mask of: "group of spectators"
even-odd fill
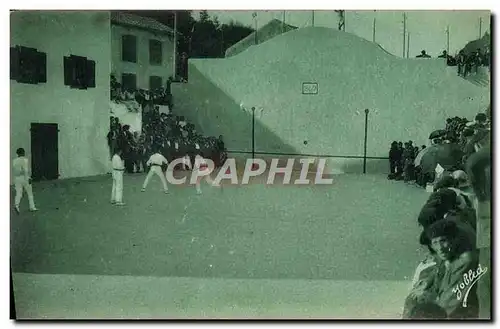
[[[420,177],[419,168],[416,168],[414,164],[415,159],[420,151],[426,148],[426,146],[422,144],[421,148],[413,145],[413,141],[410,140],[403,145],[403,142],[392,141],[389,153],[390,167],[390,173],[387,179],[402,180],[406,182],[418,181],[417,177]]]
[[[445,51],[443,51],[442,55],[438,56],[438,58],[446,58],[447,66],[458,66],[457,74],[465,78],[472,72],[477,74],[480,66],[490,67],[491,55],[489,50],[487,49],[483,51],[479,48],[475,52],[467,53],[463,50],[459,51],[459,53],[455,56],[451,56]]]
[[[168,106],[172,109],[173,105],[173,99],[171,91],[171,84],[174,78],[170,77],[167,80],[165,88],[158,88],[154,90],[136,89],[132,89],[123,87],[122,84],[117,81],[114,75],[111,75],[110,80],[110,97],[112,101],[124,103],[129,102],[135,102],[143,108],[147,105],[153,105],[151,104]]]
[[[458,68],[457,75],[464,77],[464,78],[472,72],[477,74],[480,66],[485,66],[490,67],[490,51],[482,52],[481,53],[481,49],[477,49],[476,51],[469,54],[467,54],[462,49],[459,53],[454,59],[455,64]],[[447,62],[449,65],[453,63]]]
[[[390,172],[387,179],[402,180],[408,183],[414,183],[419,186],[426,187],[427,184],[435,181],[438,174],[443,171],[463,170],[466,162],[469,156],[476,151],[478,143],[482,142],[486,136],[489,136],[490,128],[489,119],[485,113],[479,113],[473,122],[469,122],[466,118],[455,117],[447,119],[445,129],[440,129],[431,133],[429,137],[431,146],[427,147],[423,145],[420,147],[414,146],[412,140],[405,143],[393,141],[389,153]],[[439,164],[438,171],[435,170]]]
[[[163,90],[153,92],[141,90],[137,91],[122,90],[120,85],[112,76],[111,81],[113,101],[126,104],[129,110],[134,111],[135,106],[130,106],[130,102],[137,105],[142,115],[142,130],[131,133],[129,125],[122,125],[117,117],[110,117],[110,130],[107,137],[111,157],[117,148],[121,150],[126,172],[133,173],[146,172],[148,168],[146,162],[152,154],[159,150],[161,154],[165,156],[169,162],[187,155],[191,158],[191,163],[194,163],[194,157],[198,154],[206,158],[213,160],[216,166],[220,166],[225,162],[227,155],[222,136],[217,137],[206,137],[197,132],[193,124],[187,123],[184,117],[172,114],[172,97],[169,85]],[[168,107],[168,113],[160,113],[160,106]]]
[[[192,123],[188,123],[183,116],[177,116],[172,114],[160,113],[156,106],[153,111],[144,113],[143,118],[143,129],[142,134],[145,138],[145,146],[144,151],[147,155],[155,149],[159,149],[169,162],[177,158],[183,157],[187,155],[191,159],[191,163],[194,163],[194,157],[198,154],[213,161],[216,167],[220,167],[225,162],[227,155],[223,139],[223,136],[216,137],[210,136],[204,136],[196,131],[195,127]]]
[[[450,56],[445,49],[440,56],[439,54],[438,58],[445,58],[448,66],[457,66],[458,70],[457,72],[459,76],[465,77],[471,73],[478,74],[479,67],[483,66],[490,67],[491,55],[489,50],[487,49],[483,51],[479,47],[477,50],[471,53],[467,53],[463,50],[459,51],[459,53],[455,56]],[[420,58],[431,58],[431,56],[427,54],[425,50],[422,50],[420,54],[415,57]]]
[[[405,300],[403,318],[410,319],[457,319],[490,318],[490,272],[490,245],[489,241],[491,216],[490,208],[491,190],[490,172],[491,168],[490,131],[490,107],[486,113],[479,113],[471,123],[464,118],[455,117],[447,119],[445,129],[435,131],[430,136],[432,141],[431,146],[418,150],[410,140],[403,148],[402,143],[393,142],[390,149],[391,173],[388,178],[401,179],[409,182],[413,179],[423,186],[431,182],[431,194],[416,220],[422,231],[418,242],[427,249],[428,253],[424,260],[418,265],[412,284],[411,292]],[[421,161],[427,161],[431,164],[426,169],[421,166]]]

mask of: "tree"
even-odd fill
[[[199,14],[199,21],[192,16],[192,11],[184,10],[177,11],[127,11],[133,14],[140,16],[151,17],[172,28],[174,27],[174,14],[177,13],[177,30],[180,34],[178,37],[177,49],[179,54],[187,53],[190,58],[211,58],[224,57],[226,49],[243,39],[254,31],[251,27],[245,26],[238,22],[230,21],[229,24],[222,24],[215,15],[212,19],[206,10],[202,10]]]
[[[222,26],[221,25],[219,21],[217,16],[214,16],[212,20],[213,24],[217,30],[218,29]]]
[[[208,14],[207,10],[202,10],[199,15],[199,20],[201,23],[205,23],[210,21],[210,16]]]

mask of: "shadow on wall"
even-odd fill
[[[229,152],[230,157],[236,158],[238,162],[243,163],[247,159],[251,158],[252,144],[252,114],[241,109],[240,104],[205,77],[194,65],[189,65],[189,72],[190,78],[188,83],[180,83],[171,85],[175,100],[174,114],[185,116],[188,121],[194,124],[197,130],[205,136],[224,136],[225,145]],[[258,109],[256,110],[255,121],[255,143],[256,157],[263,159],[269,164],[272,158],[280,159],[279,166],[286,166],[286,159],[296,159],[296,168],[300,158],[312,158],[316,159],[320,157],[313,155],[301,155],[299,151],[285,142],[275,133],[259,121]],[[355,158],[327,158],[326,172],[337,173],[363,173],[363,159]],[[388,160],[368,159],[367,164],[367,173],[388,173]],[[269,152],[269,154],[259,154],[264,153]],[[316,167],[311,165],[311,169]]]
[[[185,116],[187,120],[194,124],[197,130],[205,136],[216,136],[223,135],[226,149],[237,152],[252,152],[252,114],[241,109],[240,104],[230,97],[199,72],[193,65],[189,65],[189,82],[184,84],[172,84],[172,90],[175,100],[174,114]],[[270,150],[281,153],[294,154],[299,153],[296,149],[286,143],[273,132],[259,122],[256,109],[255,124],[255,150]],[[242,154],[242,158],[249,158],[252,154]]]

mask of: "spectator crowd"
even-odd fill
[[[427,188],[431,194],[418,215],[417,222],[421,230],[419,243],[428,250],[427,256],[417,266],[409,294],[404,303],[403,319],[461,319],[490,318],[490,278],[490,245],[489,241],[491,216],[490,207],[491,191],[490,106],[485,113],[479,113],[472,122],[460,117],[448,118],[444,129],[436,130],[430,134],[431,146],[415,147],[411,141],[404,143],[393,141],[389,152],[390,170],[389,179],[401,180]]]
[[[489,68],[491,60],[491,54],[489,49],[482,50],[479,48],[474,51],[475,52],[468,53],[464,50],[460,50],[456,56],[450,56],[445,49],[440,56],[439,54],[438,58],[445,58],[448,66],[457,66],[457,74],[465,78],[472,73],[477,74],[480,66],[484,66]],[[415,57],[420,58],[431,58],[431,56],[427,54],[425,50],[422,50],[420,54]]]
[[[111,81],[111,97],[112,101],[126,104],[130,111],[135,111],[135,105],[131,106],[130,103],[137,104],[138,109],[142,114],[142,131],[130,132],[130,125],[122,125],[117,117],[110,116],[110,130],[107,137],[111,157],[117,148],[121,150],[125,165],[125,172],[130,173],[148,172],[146,163],[149,157],[158,150],[170,162],[175,159],[189,156],[192,164],[197,154],[214,161],[217,168],[223,164],[227,156],[222,136],[217,137],[206,137],[197,132],[193,124],[187,122],[183,116],[174,115],[172,97],[170,86],[172,79],[168,80],[166,88],[154,91],[140,90],[132,91],[123,89],[112,76]],[[160,113],[160,106],[168,107],[168,113]]]

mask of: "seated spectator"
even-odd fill
[[[445,50],[444,50],[441,55],[438,56],[438,58],[443,58],[447,59],[448,57],[447,51]]]
[[[458,183],[454,178],[453,176],[449,175],[445,175],[435,184],[434,189],[435,191],[439,191],[440,189],[449,188],[453,188],[458,187]]]
[[[477,317],[477,299],[475,286],[472,286],[467,302],[467,307],[463,307],[462,300],[458,299],[455,290],[458,285],[462,283],[463,277],[470,270],[477,271],[477,254],[475,246],[475,232],[460,222],[453,219],[445,219],[435,223],[426,230],[423,234],[424,236],[422,240],[441,262],[438,262],[438,268],[433,279],[434,280],[430,290],[435,297],[434,301],[447,312],[449,318],[473,318]]]
[[[426,203],[422,208],[417,220],[418,222],[424,229],[431,225],[435,222],[446,217],[448,213],[453,211],[458,208],[458,202],[457,197],[455,192],[445,188],[441,188],[431,194]]]
[[[417,55],[416,58],[431,58],[431,56],[427,54],[425,50],[422,50],[420,55]]]
[[[485,128],[487,121],[487,117],[485,113],[478,113],[475,118],[475,122],[477,127]]]
[[[477,299],[475,285],[473,285],[467,299],[467,307],[462,306],[464,291],[458,299],[456,289],[463,281],[464,276],[469,270],[476,271],[478,265],[477,254],[472,236],[459,225],[455,220],[444,219],[431,224],[421,235],[420,242],[428,248],[431,254],[436,260],[436,267],[427,277],[416,284],[413,288],[405,303],[406,314],[419,304],[433,303],[445,310],[448,318],[477,318]]]

